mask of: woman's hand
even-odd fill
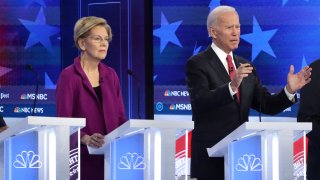
[[[93,147],[98,148],[103,147],[101,146],[105,143],[104,140],[104,136],[102,134],[98,133],[94,133],[94,134],[90,136],[88,135],[84,135],[81,139],[82,144],[83,144]]]

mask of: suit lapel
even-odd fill
[[[209,66],[216,71],[219,77],[225,82],[230,81],[230,79],[229,75],[226,70],[224,66],[221,62],[217,55],[216,54],[212,49],[210,45],[204,52],[206,56],[209,61],[208,62]]]
[[[74,66],[77,73],[82,77],[82,81],[83,85],[92,95],[96,96],[96,93],[95,93],[93,88],[90,83],[90,82],[87,77],[84,71],[81,66],[80,61],[80,57],[77,57],[74,62]]]

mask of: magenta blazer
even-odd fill
[[[100,83],[102,98],[101,104],[99,101],[93,88],[83,70],[80,64],[80,57],[74,58],[74,63],[63,70],[57,82],[56,93],[56,106],[57,116],[62,117],[75,117],[86,118],[86,126],[81,131],[81,137],[86,134],[91,135],[94,133],[100,133],[105,135],[115,129],[126,121],[126,119],[119,81],[117,74],[113,69],[100,62],[98,67],[100,75]]]

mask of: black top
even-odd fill
[[[0,128],[3,127],[7,126],[6,125],[6,124],[2,116],[0,116]]]
[[[94,90],[100,102],[102,101],[101,89],[100,85],[96,87],[94,87]]]

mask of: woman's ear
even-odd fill
[[[85,51],[86,50],[85,45],[85,40],[83,38],[79,38],[77,42],[79,47],[81,50],[81,51]]]

